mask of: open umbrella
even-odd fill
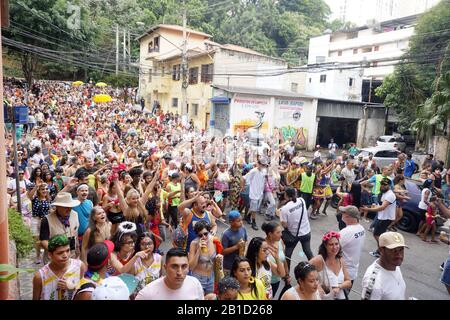
[[[81,81],[76,81],[72,83],[72,85],[77,86],[83,85],[85,83]]]
[[[96,103],[104,103],[112,101],[112,97],[110,95],[104,94],[98,94],[93,97],[93,101]]]
[[[106,83],[102,82],[98,82],[96,85],[96,86],[101,87],[105,87],[108,85]]]

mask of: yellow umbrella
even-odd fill
[[[104,94],[98,94],[93,97],[93,101],[96,103],[104,103],[112,101],[112,97],[110,95]]]
[[[74,86],[79,86],[84,84],[84,82],[80,81],[76,81],[72,83]]]
[[[96,85],[96,86],[101,87],[105,87],[108,85],[106,83],[102,82],[98,82]]]

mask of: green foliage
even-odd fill
[[[136,87],[138,86],[138,82],[137,78],[133,77],[129,77],[125,75],[117,75],[119,76],[113,75],[109,75],[103,78],[97,78],[95,82],[101,81],[105,82],[109,85],[111,85],[114,87]]]
[[[10,208],[8,211],[8,219],[9,233],[10,239],[14,240],[16,244],[17,251],[18,257],[23,257],[30,253],[34,246],[34,242],[32,234],[30,228],[24,224],[21,214],[14,210]]]
[[[29,80],[40,77],[52,79],[87,81],[91,78],[103,77],[107,74],[115,73],[115,29],[117,24],[121,32],[119,41],[122,42],[122,30],[127,27],[132,33],[132,39],[142,34],[151,26],[160,23],[182,25],[182,1],[179,0],[26,0],[10,1],[10,15],[13,22],[11,28],[5,31],[7,37],[25,43],[64,53],[59,55],[60,61],[50,60],[34,53],[26,53],[16,50],[21,59],[24,76]],[[185,0],[187,9],[188,26],[212,35],[214,41],[225,44],[230,43],[247,47],[271,56],[282,57],[292,64],[297,65],[305,61],[309,37],[321,34],[329,25],[326,20],[331,11],[323,0],[228,0]],[[69,4],[78,5],[81,9],[81,18],[80,29],[72,30],[66,25],[70,15],[67,10]],[[139,58],[139,41],[132,41],[131,50],[133,62]],[[138,69],[129,71],[137,79]],[[141,22],[146,26],[140,26],[137,22]]]
[[[420,18],[415,28],[415,34],[410,41],[410,47],[404,55],[400,64],[395,68],[395,72],[384,80],[383,85],[376,89],[376,94],[383,99],[385,106],[394,108],[399,115],[400,121],[400,131],[407,129],[412,129],[417,131],[421,137],[430,136],[439,131],[443,132],[449,118],[448,109],[448,92],[446,88],[448,79],[448,70],[450,70],[449,49],[450,39],[448,30],[450,26],[450,0],[443,0]]]
[[[0,282],[6,282],[15,279],[18,275],[19,273],[26,272],[31,273],[35,272],[35,270],[31,268],[26,269],[22,268],[17,268],[11,265],[7,264],[0,264],[0,273],[5,273],[7,274],[0,275]]]

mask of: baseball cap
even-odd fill
[[[381,234],[379,238],[379,247],[385,247],[389,249],[393,249],[399,247],[404,247],[408,248],[405,244],[404,238],[401,233],[393,232],[386,232],[382,234]]]
[[[360,216],[360,215],[359,211],[357,207],[352,205],[347,205],[349,206],[339,206],[339,211],[359,220]]]
[[[228,217],[229,221],[231,221],[235,219],[240,217],[241,216],[239,211],[235,210],[233,210],[229,212]]]
[[[114,243],[109,240],[105,240],[104,242],[93,245],[89,250],[87,254],[87,262],[90,269],[94,270],[98,270],[102,268],[108,261],[112,252],[114,249]]]
[[[169,174],[169,177],[174,179],[179,177],[180,176],[177,170],[172,170],[174,171],[169,171],[168,176]]]
[[[93,290],[91,300],[129,300],[130,295],[134,292],[138,284],[137,280],[133,275],[129,274],[122,274],[118,276],[112,276],[105,279]]]

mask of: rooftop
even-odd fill
[[[182,33],[183,31],[183,26],[164,24],[160,24],[153,26],[150,28],[143,34],[136,38],[138,41],[147,35],[158,29],[174,30]],[[187,33],[190,34],[194,34],[202,36],[206,38],[208,38],[212,37],[211,35],[198,31],[188,28],[187,29]]]
[[[259,95],[268,96],[285,97],[294,98],[300,98],[315,99],[316,97],[295,93],[290,91],[261,88],[238,87],[234,86],[216,85],[212,85],[212,87],[228,92],[232,93],[247,94]]]

